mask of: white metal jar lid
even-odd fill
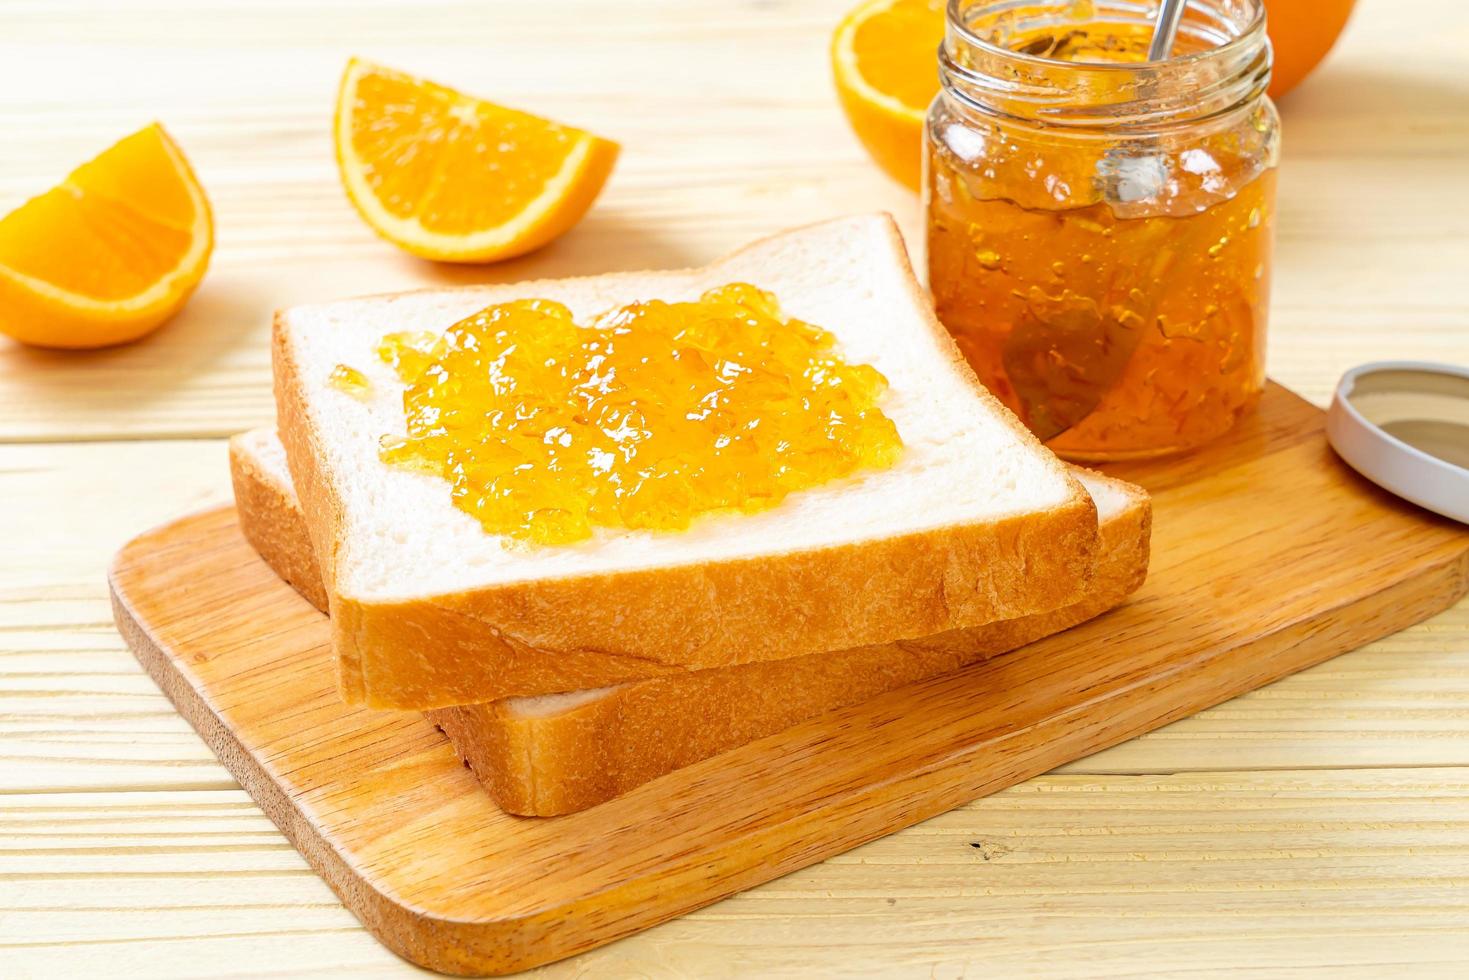
[[[1330,443],[1343,460],[1368,479],[1394,494],[1447,517],[1469,524],[1469,368],[1425,362],[1373,362],[1350,370],[1341,378],[1328,413],[1327,433]]]

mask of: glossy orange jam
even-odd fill
[[[403,398],[407,438],[383,440],[382,459],[439,474],[450,484],[453,502],[491,532],[545,545],[588,539],[595,527],[677,530],[711,510],[753,512],[774,506],[789,494],[849,475],[862,467],[889,467],[902,449],[898,431],[878,406],[887,382],[875,368],[842,360],[828,331],[782,315],[773,296],[745,283],[711,289],[694,302],[638,301],[579,325],[561,303],[532,299],[492,306],[456,324],[441,336],[397,333],[384,338],[377,351],[407,385]]]
[[[337,364],[328,377],[328,384],[335,389],[362,400],[369,398],[372,390],[370,380],[360,371],[347,365]]]
[[[980,377],[1039,437],[1064,457],[1095,460],[1148,456],[1195,447],[1222,434],[1255,403],[1262,388],[1274,212],[1275,116],[1258,92],[1252,100],[1214,118],[1159,127],[1157,135],[1095,125],[1068,131],[1037,119],[1016,119],[937,104],[930,115],[926,179],[928,269],[937,312]],[[1099,66],[1144,63],[1151,25],[1105,21],[994,32],[996,43],[1029,57]],[[1128,74],[1096,69],[1086,79],[1085,97],[1099,101],[1141,99],[1147,88]],[[1184,35],[1174,57],[1205,50],[1202,40]],[[1160,68],[1152,85],[1167,79]]]
[[[1256,178],[1236,196],[1197,215],[1120,218],[1105,203],[1068,211],[1031,210],[1006,200],[966,200],[934,209],[929,238],[931,279],[938,313],[981,378],[1038,436],[1062,454],[1107,455],[1107,449],[1182,448],[1206,442],[1230,427],[1260,391],[1271,241],[1270,227],[1274,172]]]

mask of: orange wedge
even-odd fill
[[[135,340],[162,324],[183,305],[205,274],[214,242],[209,204],[186,159],[161,126],[154,124],[130,135],[71,173],[61,184],[0,219],[0,332],[31,345],[62,348],[95,348]]]
[[[345,191],[363,218],[378,234],[416,255],[441,261],[488,262],[524,254],[549,242],[573,226],[592,204],[610,173],[620,148],[616,143],[532,115],[469,97],[457,91],[358,59],[351,60],[343,77],[336,110],[335,137],[337,158]]]
[[[883,170],[916,191],[920,183],[922,134],[927,108],[939,89],[936,54],[944,34],[944,0],[870,0],[853,9],[838,26],[832,40],[831,57],[840,102],[859,140]]]

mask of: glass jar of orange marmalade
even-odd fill
[[[1263,384],[1279,123],[1267,96],[1271,57],[1260,0],[1191,0],[1170,59],[1147,62],[1155,3],[1094,0],[950,0],[940,62],[942,89],[928,113],[925,154],[928,272],[937,312],[980,377],[1042,440],[1064,457],[1086,460],[1139,458],[1186,450],[1220,436],[1256,403]]]

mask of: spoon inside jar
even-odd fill
[[[1034,304],[1011,328],[1002,346],[1002,362],[1019,401],[1026,424],[1044,441],[1054,440],[1087,419],[1124,375],[1145,331],[1139,326],[1152,318],[1153,311],[1100,303],[1064,303]],[[1157,197],[1170,177],[1170,162],[1155,139],[1142,139],[1108,148],[1097,162],[1095,179],[1102,196],[1120,215]],[[1188,0],[1161,0],[1148,50],[1148,62],[1166,61],[1171,57]],[[1113,289],[1112,281],[1080,294],[1108,295]],[[1114,311],[1120,308],[1132,315],[1118,316]]]
[[[1148,53],[1148,61],[1164,61],[1170,57],[1177,35],[1183,13],[1187,5],[1187,0],[1162,0],[1155,20],[1154,31]]]
[[[1152,314],[1132,310],[1134,320],[1119,319],[1094,303],[1061,310],[1047,310],[1043,317],[1032,311],[1013,325],[1003,345],[1002,360],[1029,427],[1045,442],[1055,438],[1087,419],[1123,375],[1144,333],[1138,326]],[[1144,140],[1134,145],[1110,147],[1096,164],[1096,179],[1106,201],[1120,208],[1156,197],[1169,177],[1169,163],[1154,141]],[[1148,52],[1148,61],[1166,61],[1171,55],[1188,0],[1161,0]]]

